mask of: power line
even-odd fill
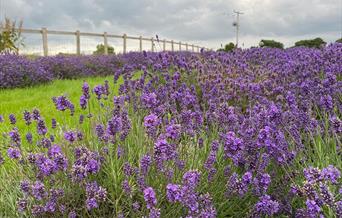
[[[238,47],[238,43],[239,31],[240,24],[239,23],[239,17],[240,13],[242,15],[243,13],[239,11],[234,11],[236,10],[232,11],[236,14],[236,22],[232,23],[234,24],[232,25],[236,27],[236,47]]]

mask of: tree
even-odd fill
[[[5,18],[5,22],[0,24],[0,30],[1,28],[0,37],[0,53],[13,53],[18,54],[20,45],[23,45],[23,40],[21,36],[22,23],[23,23],[21,20],[17,28],[16,26],[16,22],[11,20],[7,18]]]
[[[342,38],[339,38],[341,39],[336,40],[337,43],[342,43]]]
[[[318,37],[314,39],[304,40],[297,41],[295,44],[295,46],[303,46],[311,48],[320,48],[324,46],[325,46],[326,42],[322,39]]]
[[[96,51],[93,52],[93,54],[105,54],[105,48],[104,44],[98,44],[96,47]],[[115,54],[114,51],[114,47],[108,45],[108,54]]]
[[[235,46],[234,43],[230,42],[229,44],[226,44],[224,48],[221,48],[216,51],[219,51],[230,52],[230,51],[234,50]]]
[[[259,44],[261,48],[262,47],[266,47],[275,48],[283,49],[284,47],[283,43],[275,41],[276,40],[270,40],[262,39]]]

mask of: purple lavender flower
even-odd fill
[[[117,152],[117,157],[120,158],[123,156],[124,152],[123,148],[119,145],[118,145],[117,150],[116,154]]]
[[[94,152],[84,147],[77,147],[75,150],[75,155],[76,161],[75,159],[73,166],[72,164],[71,174],[72,180],[75,182],[79,182],[85,179],[88,175],[93,174],[95,174],[100,170],[101,164],[104,159],[100,156],[98,152]]]
[[[311,217],[317,217],[317,216],[321,210],[320,208],[314,200],[309,200],[309,198],[306,202],[308,216]]]
[[[309,167],[304,169],[304,175],[306,179],[309,183],[314,183],[320,180],[321,178],[321,171],[317,168]]]
[[[337,217],[342,217],[342,200],[338,201],[336,203],[336,213]]]
[[[64,139],[70,142],[70,143],[74,143],[72,142],[76,141],[77,138],[77,134],[75,132],[71,131],[66,131],[64,134]]]
[[[9,117],[10,122],[12,125],[16,124],[16,119],[14,114],[10,114]]]
[[[7,151],[7,155],[8,153],[9,158],[13,159],[17,159],[21,157],[21,153],[19,149],[17,148],[9,148]]]
[[[64,111],[69,108],[69,107],[71,103],[63,94],[62,96],[56,97],[58,98],[53,98],[53,101],[55,105],[57,110],[62,111]]]
[[[200,172],[196,170],[194,170],[186,172],[183,176],[183,185],[188,187],[192,189],[193,189],[199,184],[200,180]]]
[[[143,105],[147,108],[152,108],[156,107],[158,103],[157,96],[156,94],[152,92],[153,93],[146,93],[141,96],[141,101]]]
[[[0,123],[4,122],[4,120],[3,115],[0,115]]]
[[[9,134],[11,141],[14,144],[12,145],[19,146],[20,146],[21,142],[21,138],[19,132],[17,128],[13,128],[12,131],[9,132]]]
[[[87,107],[88,100],[87,99],[83,94],[80,98],[80,105],[82,109],[86,109]]]
[[[98,208],[98,203],[96,199],[94,198],[87,198],[86,203],[86,208],[89,210],[91,210],[95,208]]]
[[[177,124],[171,124],[166,127],[166,136],[171,139],[174,140],[175,140],[179,139],[180,135],[181,127],[181,125]]]
[[[40,135],[45,135],[47,132],[47,130],[44,120],[39,119],[37,123],[37,133]]]
[[[47,138],[43,138],[39,143],[38,141],[39,144],[37,145],[43,146],[41,147],[47,148],[51,147],[51,140]]]
[[[198,140],[198,144],[199,148],[202,148],[204,143],[204,142],[203,138],[199,138]]]
[[[26,135],[26,139],[28,143],[32,144],[32,135],[29,131]]]
[[[87,172],[91,173],[95,173],[99,171],[100,167],[100,163],[96,160],[95,159],[91,159],[86,163],[85,168],[87,171]]]
[[[256,203],[255,208],[256,213],[260,215],[266,215],[271,216],[278,212],[279,208],[279,203],[276,201],[271,200],[270,196],[269,195],[265,195],[261,197],[260,196],[259,202]]]
[[[53,142],[55,141],[55,139],[54,135],[50,135],[50,141]]]
[[[96,95],[98,100],[102,99],[101,98],[101,96],[104,92],[102,91],[104,91],[104,87],[102,85],[98,85],[94,87],[93,91]]]
[[[128,177],[134,175],[134,170],[131,165],[127,162],[125,162],[123,168],[124,175]]]
[[[173,184],[168,184],[166,188],[166,193],[168,201],[171,201],[169,202],[173,203],[177,202],[181,200],[181,191],[179,185]]]
[[[76,212],[75,211],[71,211],[68,215],[68,218],[76,218],[77,216]]]
[[[79,141],[83,140],[84,136],[82,132],[78,131],[77,131],[76,135],[77,133],[77,138]]]
[[[143,175],[146,175],[152,163],[152,159],[150,155],[147,154],[145,155],[141,158],[140,164],[141,172]]]
[[[51,123],[51,128],[54,129],[56,128],[57,124],[57,123],[56,119],[52,118]]]
[[[17,203],[18,211],[21,213],[23,213],[27,208],[28,203],[26,199],[19,199]]]
[[[86,202],[86,206],[88,210],[91,210],[95,208],[98,208],[98,203],[104,201],[107,195],[107,191],[102,187],[98,185],[96,181],[85,184],[87,185],[86,186],[86,194],[87,198]]]
[[[330,165],[327,167],[322,169],[321,173],[321,177],[322,176],[324,180],[329,181],[330,181],[334,184],[337,184],[338,182],[338,180],[341,176],[341,174],[339,170],[333,166],[331,165]]]
[[[37,200],[41,200],[46,197],[47,193],[45,189],[45,185],[41,182],[40,181],[36,181],[31,187],[31,193],[33,197]]]
[[[96,125],[95,129],[97,137],[100,139],[104,136],[105,131],[104,130],[104,126],[100,124]]]
[[[255,177],[253,181],[253,185],[254,191],[256,195],[261,195],[265,193],[266,193],[267,190],[270,183],[271,183],[271,179],[269,175],[270,174],[265,173],[264,174],[260,174]]]
[[[84,99],[90,99],[89,86],[87,82],[85,80],[82,87],[82,92],[84,97],[86,98]]]
[[[127,179],[123,181],[122,184],[122,189],[124,190],[125,194],[130,195],[131,193],[131,188]]]
[[[146,204],[147,208],[150,209],[154,208],[156,206],[157,202],[156,195],[152,187],[148,187],[144,189],[143,194],[144,192],[144,197]]]
[[[33,109],[32,113],[31,117],[32,115],[32,119],[37,121],[40,120],[41,116],[40,117],[40,113],[38,109]]]
[[[158,208],[153,207],[152,209],[151,207],[149,214],[149,218],[159,218],[161,214],[160,211],[160,209]]]
[[[252,181],[252,173],[249,171],[245,173],[242,177],[242,182],[246,184],[250,184]]]
[[[82,113],[79,117],[79,124],[83,124],[84,120],[84,115]]]
[[[329,95],[324,95],[326,96],[321,96],[320,99],[320,104],[325,110],[329,111],[333,109],[334,105],[332,97]]]
[[[30,112],[25,110],[23,113],[25,122],[26,125],[30,125],[31,123],[31,116]]]
[[[109,89],[109,84],[108,80],[105,80],[105,83],[103,87],[103,93],[105,96],[105,98],[108,98],[109,94],[110,94]]]
[[[30,190],[30,182],[28,180],[24,180],[20,182],[20,188],[23,193],[28,194],[29,194]]]
[[[150,114],[144,118],[144,125],[146,129],[148,135],[152,137],[155,137],[157,129],[158,126],[161,122],[157,115],[153,114]]]
[[[139,202],[135,202],[131,205],[133,206],[133,210],[137,212],[138,210],[139,212],[140,206]]]

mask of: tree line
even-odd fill
[[[326,44],[326,42],[321,38],[318,37],[313,39],[308,39],[302,40],[295,42],[294,46],[291,47],[297,47],[302,46],[312,48],[321,48],[325,46]],[[267,39],[263,39],[259,42],[259,46],[263,48],[263,47],[274,48],[284,49],[284,44],[280,42],[273,40]],[[227,44],[222,48],[218,49],[218,51],[230,52],[236,48],[235,44],[232,42],[231,42]],[[339,39],[334,42],[341,43],[342,43],[342,38]]]

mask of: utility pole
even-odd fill
[[[234,24],[232,25],[236,27],[236,48],[238,47],[238,43],[239,31],[239,25],[240,27],[239,20],[239,15],[244,13],[240,12],[241,11],[235,11],[235,10],[232,12],[236,13],[236,22],[232,23]]]
[[[0,24],[2,24],[2,9],[3,7],[2,0],[0,0]]]

